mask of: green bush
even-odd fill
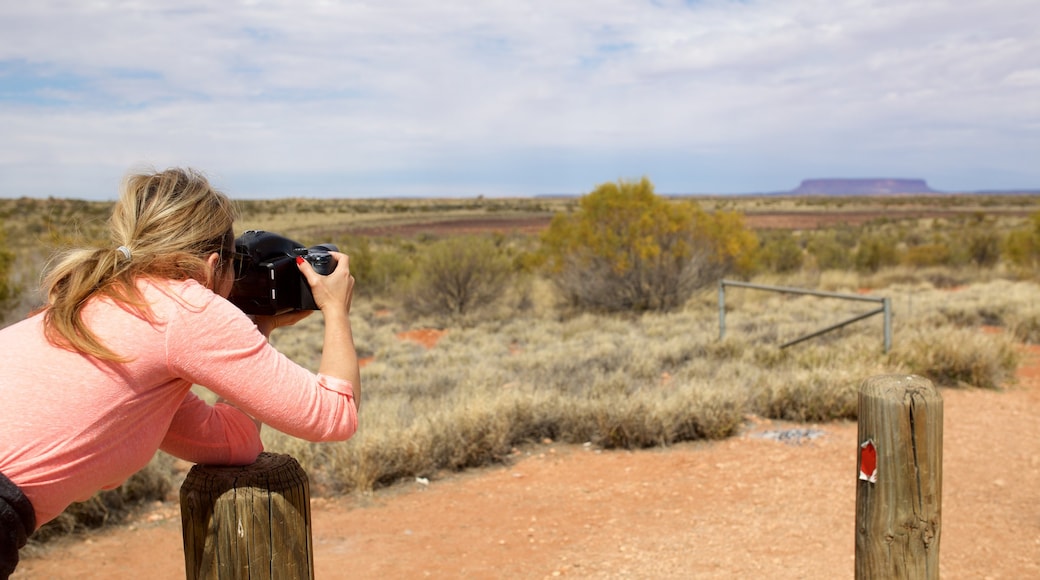
[[[947,265],[951,262],[951,251],[949,245],[944,243],[927,243],[909,247],[903,255],[902,260],[905,265],[916,267],[931,267]]]
[[[853,250],[855,246],[857,237],[855,233],[847,229],[812,232],[807,242],[806,251],[815,259],[816,267],[822,270],[840,270],[847,269],[852,262]]]
[[[510,280],[512,261],[488,238],[472,236],[461,236],[448,238],[434,242],[420,252],[418,265],[406,296],[406,307],[415,314],[460,316],[493,304],[503,297],[506,286]]]
[[[670,200],[657,196],[650,181],[645,178],[637,182],[621,180],[603,184],[581,199],[575,212],[555,215],[542,240],[550,275],[570,305],[584,309],[608,311],[644,311],[673,309],[685,303],[697,289],[712,283],[727,271],[750,271],[757,245],[756,236],[743,224],[743,215],[725,212],[706,213],[696,203]]]
[[[1009,233],[1003,244],[1004,253],[1009,262],[1015,266],[1034,271],[1040,263],[1040,211],[1031,215],[1029,224],[1024,228],[1018,229]]]
[[[374,296],[383,295],[393,295],[397,293],[400,286],[406,282],[414,273],[416,269],[416,259],[413,254],[393,249],[385,249],[373,252],[371,256],[371,267],[365,280],[367,291],[373,292]]]
[[[899,258],[896,246],[896,240],[887,235],[871,233],[862,236],[854,254],[855,258],[854,262],[857,270],[861,272],[874,273],[884,267],[897,265]]]
[[[396,294],[400,287],[416,270],[414,246],[391,243],[380,245],[365,237],[355,237],[343,240],[338,246],[350,256],[350,268],[360,290],[372,298]]]
[[[988,268],[995,266],[1001,258],[1001,248],[1002,242],[1001,235],[990,226],[983,224],[975,224],[952,232],[947,241],[956,259],[952,260],[948,265],[955,266],[972,266]]]
[[[787,273],[794,272],[802,268],[804,261],[804,253],[797,239],[788,230],[780,230],[761,235],[761,244],[757,255],[759,265],[767,271],[775,273]]]

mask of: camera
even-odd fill
[[[277,234],[260,230],[248,230],[235,240],[234,268],[235,281],[228,299],[247,314],[271,315],[297,310],[317,310],[310,287],[296,264],[297,257],[302,256],[319,274],[326,275],[335,270],[336,263],[329,251],[339,251],[335,245],[327,243],[308,247]]]

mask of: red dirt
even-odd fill
[[[532,217],[511,217],[495,218],[477,217],[392,225],[352,228],[349,232],[356,235],[371,236],[388,236],[398,238],[415,236],[420,234],[437,235],[448,235],[498,233],[507,234],[517,233],[530,235],[537,234],[549,226],[551,216],[534,216]]]
[[[370,494],[312,501],[316,578],[437,578],[715,578],[828,579],[853,577],[857,434],[855,422],[795,426],[750,418],[745,433],[727,440],[642,451],[604,451],[550,442],[517,452],[510,465],[446,475],[429,483],[410,482]],[[943,389],[944,423],[944,465],[940,565],[943,579],[1038,578],[1040,569],[1040,349],[1031,348],[1019,372],[1019,383],[1001,391]],[[131,524],[55,543],[42,554],[25,560],[13,578],[184,578],[178,506],[172,501],[153,506]],[[817,429],[822,435],[795,445],[759,436],[766,430]]]
[[[415,329],[397,333],[396,337],[400,340],[416,342],[428,349],[433,347],[447,332],[446,330],[430,329]],[[363,357],[359,359],[359,367],[363,368],[376,359],[371,356],[369,357]]]
[[[432,348],[447,332],[446,330],[430,329],[416,329],[407,331],[401,332],[396,335],[398,339],[412,341],[416,342],[427,348]]]

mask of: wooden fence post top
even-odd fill
[[[182,486],[182,490],[202,489],[210,490],[249,487],[260,487],[276,492],[297,486],[301,479],[306,480],[308,476],[293,456],[265,452],[260,454],[253,464],[233,466],[196,464],[190,470]]]
[[[886,375],[878,375],[867,378],[861,385],[860,392],[869,396],[881,398],[911,396],[920,396],[927,400],[936,399],[941,399],[941,395],[930,380],[919,375],[897,374],[890,374]]]

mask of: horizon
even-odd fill
[[[655,191],[656,195],[669,198],[770,197],[863,197],[896,197],[961,196],[1040,195],[1040,188],[984,189],[967,191],[949,191],[932,189],[928,191],[850,192],[797,192],[800,186],[790,190],[718,193],[710,192],[669,192]],[[492,200],[523,199],[527,200],[577,198],[592,192],[593,188],[585,192],[571,193],[567,192],[501,195],[447,195],[343,196],[322,195],[316,196],[280,196],[248,197],[225,192],[232,200],[245,202],[297,200],[328,200],[332,201],[347,200],[367,201],[390,200],[415,201],[430,200]],[[0,199],[16,200],[23,199],[43,200],[48,199],[111,203],[118,199],[117,195],[107,198],[89,198],[70,196],[6,196],[0,195]],[[916,180],[917,178],[833,178],[808,178],[801,181],[802,186],[807,181],[845,181],[854,182],[900,180]]]
[[[997,0],[990,3],[791,0],[620,0],[591,9],[575,0],[528,0],[492,5],[451,0],[433,5],[407,0],[378,3],[294,1],[209,3],[160,0],[140,5],[111,1],[87,4],[42,0],[0,6],[0,198],[116,199],[124,175],[144,168],[193,167],[208,176],[215,187],[237,198],[451,198],[581,195],[603,183],[646,176],[666,195],[747,195],[787,191],[813,175],[871,179],[892,175],[924,175],[933,189],[948,192],[1040,190],[1040,39],[1030,24],[1040,18],[1040,4],[1029,0]]]

